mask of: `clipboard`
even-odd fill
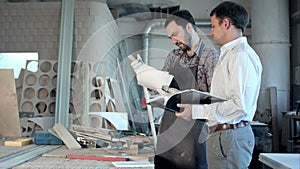
[[[189,89],[187,90],[179,91],[175,93],[167,95],[161,95],[151,99],[146,103],[154,107],[158,107],[172,112],[180,112],[180,109],[176,106],[178,103],[185,104],[209,104],[213,103],[226,101],[226,99],[216,96],[212,95],[207,92],[204,92],[193,89]]]

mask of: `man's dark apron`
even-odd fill
[[[199,143],[198,140],[199,136],[204,125],[204,122],[199,120],[186,121],[181,118],[177,118],[174,113],[166,110],[165,111],[160,124],[156,153],[154,161],[156,169],[166,169],[170,168],[175,169],[200,169],[207,168],[206,155],[205,143]],[[170,74],[174,75],[175,83],[172,82],[170,87],[174,87],[181,90],[190,89],[198,89],[196,78],[197,77],[198,63],[193,67],[183,67],[177,62],[174,67],[170,70]],[[177,111],[180,109],[175,104],[180,103],[181,98],[177,98],[177,100],[170,103],[168,101],[168,107],[172,106],[171,107]],[[199,57],[197,62],[199,63]]]

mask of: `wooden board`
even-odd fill
[[[12,136],[21,137],[20,125],[19,116],[18,105],[17,101],[15,83],[13,70],[11,69],[1,69],[0,72],[0,108],[1,106],[0,113],[0,136]]]
[[[21,68],[21,70],[19,74],[18,79],[16,79],[16,88],[21,87],[22,87],[24,78],[25,70],[24,68]]]
[[[81,126],[77,125],[73,125],[73,126],[72,130],[78,134],[79,135],[87,136],[93,138],[99,139],[107,141],[109,141],[111,140],[111,136],[107,133],[109,133],[109,131],[113,131],[113,130],[101,128],[96,128]],[[127,142],[128,139],[132,139],[137,140],[135,139],[142,140],[143,140],[145,144],[152,144],[153,142],[153,137],[148,136],[144,135],[137,135],[135,136],[130,136],[123,138],[120,139],[120,141],[125,142]]]
[[[18,138],[16,139],[4,141],[4,146],[22,146],[26,145],[31,144],[33,143],[33,139],[31,138]]]
[[[126,111],[124,103],[125,103],[123,99],[124,95],[123,95],[119,84],[117,80],[111,79],[109,79],[108,84],[110,89],[111,95],[115,105],[116,111],[120,112],[124,112]]]
[[[59,137],[69,149],[81,149],[81,146],[80,145],[76,140],[65,127],[61,124],[55,124],[55,126],[53,128]]]
[[[277,102],[277,88],[275,87],[270,87],[270,98],[271,108],[272,118],[272,122],[273,144],[273,151],[271,152],[279,152],[279,134],[278,123],[278,119]]]

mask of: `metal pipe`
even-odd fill
[[[58,73],[57,92],[55,112],[55,123],[62,123],[67,129],[69,126],[69,111],[70,89],[69,91],[71,81],[70,76],[71,72],[72,52],[73,31],[74,9],[74,0],[62,0],[62,7],[60,35],[59,57],[58,58]]]
[[[143,60],[147,65],[149,62],[149,55],[150,37],[150,32],[151,34],[152,30],[162,28],[164,25],[164,21],[162,20],[153,20],[155,21],[148,24],[147,24],[143,32],[144,33],[143,38]],[[149,105],[147,105],[148,119],[149,119],[150,127],[153,138],[154,149],[156,149],[157,142],[157,138],[154,121],[152,109],[153,108]],[[146,87],[143,87],[144,95],[147,103],[150,99],[150,97]]]
[[[211,23],[207,21],[195,21],[195,25],[200,28],[201,27],[210,27],[211,25]]]
[[[150,38],[150,34],[153,30],[157,29],[164,28],[164,20],[160,19],[156,19],[156,20],[153,21],[155,22],[152,22],[146,25],[144,30],[143,33],[144,33],[143,36],[143,60],[147,65],[149,62],[149,54]]]

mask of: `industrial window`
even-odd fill
[[[27,69],[26,66],[26,62],[29,60],[38,60],[38,53],[36,52],[24,52],[20,53],[0,53],[0,69],[13,69],[14,71],[14,75],[15,79],[17,79],[22,68],[35,72],[38,70],[38,62],[29,62],[31,63],[27,65]]]

